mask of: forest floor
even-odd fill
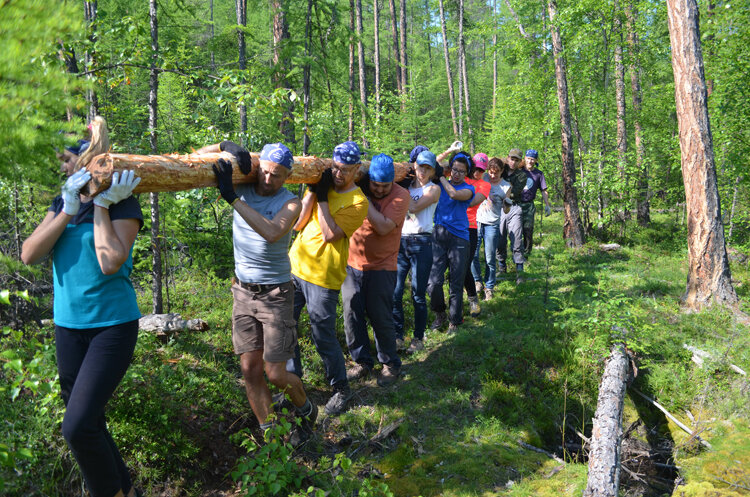
[[[181,272],[171,293],[171,311],[209,322],[209,332],[184,332],[164,343],[142,330],[133,363],[110,405],[108,416],[111,430],[146,496],[241,496],[231,474],[240,462],[257,495],[305,495],[323,488],[329,495],[462,496],[579,496],[586,484],[586,451],[604,359],[622,329],[638,370],[626,397],[621,495],[730,496],[750,493],[750,381],[729,365],[750,371],[750,329],[739,322],[736,313],[719,307],[696,313],[682,313],[678,303],[686,282],[684,228],[669,218],[657,217],[650,229],[630,229],[619,240],[593,240],[577,251],[564,248],[559,215],[537,222],[537,244],[526,268],[525,281],[517,285],[513,271],[501,279],[491,302],[482,302],[482,313],[476,320],[467,316],[457,335],[428,331],[425,350],[404,358],[403,375],[393,387],[379,388],[374,378],[355,383],[349,409],[338,417],[319,416],[315,437],[290,457],[284,444],[269,444],[260,449],[251,441],[261,437],[247,403],[230,339],[231,299],[228,282],[202,270]],[[53,334],[49,326],[22,332],[5,330],[2,348],[0,455],[0,490],[7,495],[80,495],[82,486],[79,473],[59,433],[62,406],[56,395]],[[329,395],[320,360],[309,339],[307,318],[304,313],[299,326],[306,386],[312,400],[322,407]],[[750,311],[750,272],[746,261],[732,264],[732,274],[743,312]],[[694,431],[688,435],[635,391],[654,399]],[[701,368],[693,362],[685,344],[710,353]],[[599,242],[618,241],[620,250],[603,251]],[[146,288],[138,297],[145,312],[151,299]],[[256,447],[256,458],[244,459],[248,447]],[[711,450],[701,446],[696,435],[712,444]],[[338,332],[345,345],[340,318]]]

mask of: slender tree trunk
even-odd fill
[[[645,151],[643,140],[643,130],[641,120],[642,99],[640,83],[640,75],[639,46],[636,28],[637,10],[632,0],[628,0],[626,7],[626,30],[628,34],[628,45],[631,53],[630,64],[631,88],[633,103],[633,116],[635,136],[636,160],[636,170],[638,178],[636,182],[636,191],[637,221],[640,226],[647,226],[650,222],[650,207],[649,174],[648,165],[644,159]]]
[[[600,225],[603,222],[605,210],[607,206],[607,201],[603,187],[603,183],[605,179],[605,166],[607,155],[607,146],[608,100],[606,97],[609,87],[608,55],[609,45],[606,29],[602,28],[605,55],[603,66],[603,91],[602,93],[605,97],[602,104],[602,122],[600,151],[598,191],[598,217]]]
[[[466,125],[469,138],[470,150],[473,155],[474,152],[474,145],[471,125],[470,106],[470,94],[467,73],[465,40],[463,32],[464,16],[464,0],[459,0],[459,25],[460,77],[463,81],[464,100],[466,111]]]
[[[89,41],[93,44],[96,40],[96,29],[95,22],[97,17],[98,5],[97,1],[88,2],[84,0],[84,17],[91,30],[89,37]],[[86,92],[86,99],[89,105],[87,117],[87,121],[90,122],[98,115],[98,100],[97,95],[93,88],[89,88]],[[87,71],[92,70],[94,54],[87,49],[84,53],[85,70]],[[86,75],[92,85],[94,80],[94,74]]]
[[[333,96],[330,79],[330,75],[327,66],[327,38],[331,31],[332,31],[335,20],[335,15],[330,18],[329,28],[324,36],[324,32],[321,29],[319,35],[320,39],[321,61],[320,66],[322,67],[326,80],[327,92],[332,118],[332,123],[331,123],[334,141],[335,143],[339,143],[338,130],[336,124],[338,122],[337,115],[337,105]],[[317,7],[317,3],[313,3],[316,8],[316,17],[320,26],[320,20],[319,11]]]
[[[402,94],[405,94],[407,90],[408,80],[408,76],[407,69],[408,65],[407,52],[407,34],[406,11],[406,0],[400,0],[400,14],[399,18],[400,22],[400,56],[401,78],[401,82]],[[404,105],[403,98],[402,100],[402,106]]]
[[[303,101],[304,108],[303,112],[304,124],[303,151],[303,155],[308,155],[310,141],[308,121],[309,121],[310,99],[310,84],[311,68],[310,64],[312,43],[312,33],[311,29],[312,17],[312,6],[313,0],[308,0],[307,5],[306,21],[305,26],[305,51],[306,59],[303,71]]]
[[[350,30],[349,45],[349,121],[349,128],[348,139],[353,141],[354,133],[354,66],[355,62],[353,33],[355,32],[355,4],[354,0],[350,0],[350,22],[349,26]]]
[[[561,121],[563,194],[565,217],[563,236],[568,247],[581,247],[585,241],[579,211],[577,195],[575,184],[575,170],[569,108],[566,66],[563,56],[563,49],[561,37],[555,23],[557,8],[555,0],[548,0],[547,4],[549,16],[552,45],[554,56],[560,117]]]
[[[431,51],[431,37],[428,30],[430,22],[430,20],[432,17],[429,5],[428,0],[424,0],[424,7],[427,19],[424,31],[424,36],[426,41],[427,49],[430,71],[431,74],[433,70],[433,63]]]
[[[496,19],[497,13],[497,4],[496,0],[493,0],[493,89],[492,112],[492,116],[493,126],[496,118],[497,98],[498,73],[497,34],[498,27]]]
[[[158,38],[157,0],[150,0],[149,5],[152,56],[150,65],[149,120],[150,147],[152,154],[158,154],[157,139],[158,89],[158,70],[157,65],[159,49]],[[150,193],[151,234],[152,260],[152,313],[159,314],[163,313],[162,281],[163,277],[162,264],[162,251],[160,235],[160,214],[158,193]]]
[[[729,227],[728,240],[732,239],[733,232],[735,220],[735,213],[737,202],[739,186],[741,182],[742,176],[738,175],[736,179],[733,191],[733,197],[732,204],[730,212]]]
[[[273,14],[272,34],[273,40],[273,62],[277,70],[275,74],[275,80],[276,88],[283,88],[292,91],[286,77],[286,73],[291,69],[291,62],[288,57],[282,58],[282,52],[283,46],[289,38],[288,24],[286,18],[286,5],[284,0],[270,0],[271,10]],[[290,100],[286,104],[285,108],[279,128],[287,143],[292,144],[296,143],[293,114],[294,110],[294,103]]]
[[[364,47],[362,38],[363,34],[362,7],[362,0],[356,0],[356,26],[358,41],[358,56],[359,78],[359,84],[361,108],[362,145],[368,149],[367,137],[366,139],[367,123],[366,117],[367,105],[366,77],[365,68]]]
[[[214,52],[213,43],[215,34],[214,17],[214,0],[209,0],[210,27],[210,37],[212,45],[210,53],[210,57],[212,72],[216,72],[215,54]]]
[[[237,30],[238,42],[238,64],[240,72],[240,83],[245,84],[246,56],[246,47],[245,34],[242,28],[246,27],[246,0],[235,0],[237,24],[241,28]],[[241,143],[245,146],[247,139],[247,110],[244,102],[240,102],[239,107]]]
[[[620,185],[617,192],[619,203],[619,219],[621,223],[621,235],[624,235],[624,223],[630,216],[629,202],[625,194],[627,182],[626,175],[627,147],[626,112],[625,97],[625,74],[623,60],[623,42],[621,13],[617,0],[614,2],[614,36],[615,88],[617,112],[617,139],[618,161],[617,166],[620,179]]]
[[[452,121],[454,137],[459,137],[459,131],[457,121],[454,93],[448,45],[443,0],[439,0],[439,7],[444,54],[448,88],[449,92],[450,106]]]
[[[667,8],[675,87],[675,95],[686,202],[688,230],[688,266],[687,289],[682,298],[683,305],[690,310],[699,309],[711,303],[736,304],[738,300],[731,282],[731,274],[728,262],[721,212],[707,102],[707,94],[700,38],[698,6],[696,0],[667,0]]]
[[[373,13],[374,47],[374,54],[375,76],[374,86],[375,90],[376,118],[376,122],[379,122],[380,118],[380,107],[381,103],[380,94],[380,59],[379,36],[379,0],[373,0]]]
[[[389,0],[389,6],[391,21],[392,38],[393,42],[394,58],[396,62],[396,78],[397,90],[400,96],[403,92],[403,83],[401,78],[400,51],[399,44],[398,21],[395,6],[395,0]]]

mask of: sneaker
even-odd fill
[[[416,352],[424,349],[424,345],[423,340],[413,338],[407,350],[406,351],[407,354],[412,354]]]
[[[445,312],[437,312],[436,315],[435,319],[432,324],[431,327],[432,330],[438,330],[443,327],[445,323],[447,320],[447,316]]]
[[[397,351],[401,351],[405,350],[406,346],[405,342],[403,338],[396,338],[395,343],[396,341],[396,347]]]
[[[300,422],[293,427],[292,430],[289,441],[293,448],[297,448],[309,440],[313,433],[314,425],[318,415],[318,407],[314,404],[312,404],[312,411],[306,416],[299,415]]]
[[[470,315],[470,316],[475,318],[479,316],[481,313],[481,309],[478,302],[478,298],[479,297],[475,296],[473,297],[469,297]]]
[[[281,414],[283,411],[283,409],[287,409],[287,412],[294,412],[295,407],[291,401],[283,392],[279,392],[272,396],[272,403],[274,412]]]
[[[352,394],[350,388],[347,384],[346,386],[335,391],[327,403],[324,408],[325,414],[333,416],[342,413],[346,408],[347,403]]]
[[[485,288],[484,291],[484,299],[485,301],[489,301],[492,299],[493,295],[493,289]]]
[[[482,289],[483,289],[483,285],[481,281],[475,281],[475,288],[477,293],[481,293]]]
[[[450,334],[455,334],[458,330],[458,325],[454,324],[455,323],[450,323],[448,327],[447,333]]]
[[[392,367],[384,364],[382,371],[377,380],[377,384],[381,387],[386,387],[391,385],[395,383],[398,379],[400,375],[400,367]]]
[[[347,380],[352,381],[367,378],[371,372],[371,368],[364,364],[357,363],[347,370]]]

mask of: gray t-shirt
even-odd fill
[[[274,243],[270,243],[249,226],[237,211],[234,211],[233,226],[233,236],[235,267],[235,274],[239,280],[246,283],[267,284],[277,284],[286,282],[291,280],[291,270],[288,252],[291,230],[284,236]],[[272,220],[288,201],[296,196],[283,187],[273,196],[261,196],[256,193],[255,185],[236,185],[236,192],[240,198],[264,217]]]
[[[497,184],[492,185],[488,198],[481,203],[477,211],[477,222],[488,225],[499,223],[502,210],[503,203],[511,185],[507,180],[503,179]]]

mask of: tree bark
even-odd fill
[[[149,117],[150,146],[153,154],[158,153],[157,140],[158,90],[158,70],[157,65],[159,49],[158,38],[157,0],[150,0],[149,5],[151,41],[151,47],[152,51],[150,68]],[[162,255],[160,233],[160,222],[159,199],[157,193],[151,193],[150,198],[151,233],[152,261],[152,313],[163,313],[162,281],[163,277],[162,266]]]
[[[349,45],[349,122],[349,128],[348,139],[353,141],[354,133],[354,65],[355,61],[354,50],[354,43],[353,34],[355,31],[355,4],[354,0],[350,0],[350,22],[349,26],[350,30]]]
[[[209,0],[209,5],[210,27],[210,35],[211,43],[213,44],[215,34],[214,17],[214,0]],[[216,72],[215,53],[212,45],[210,53],[210,57],[212,72]]]
[[[627,189],[626,169],[627,153],[627,138],[625,92],[625,75],[623,59],[623,46],[622,23],[619,1],[615,0],[614,7],[614,36],[615,88],[617,112],[617,141],[618,159],[617,166],[621,184],[617,190],[617,195],[619,203],[618,218],[622,223],[629,218],[629,203],[625,193]],[[625,229],[623,223],[621,230]]]
[[[451,59],[448,50],[448,34],[445,25],[445,11],[443,8],[443,0],[438,0],[438,4],[440,7],[440,28],[443,35],[443,54],[445,57],[445,71],[448,82],[448,96],[450,97],[451,105],[451,120],[453,123],[453,136],[457,138],[459,136],[456,115],[456,100],[453,94],[453,75],[451,71]]]
[[[464,100],[466,111],[466,125],[469,138],[470,150],[473,155],[474,152],[474,147],[470,113],[470,93],[469,89],[466,62],[466,55],[465,40],[463,32],[464,18],[464,0],[459,0],[459,48],[460,54],[459,58],[460,64],[460,77],[463,81]]]
[[[722,221],[710,124],[707,105],[707,94],[700,38],[698,6],[696,0],[667,0],[667,7],[675,87],[675,95],[681,154],[681,164],[686,197],[688,232],[688,266],[687,289],[682,298],[683,305],[690,310],[696,310],[712,303],[737,304],[738,298],[732,285]]]
[[[380,98],[380,60],[379,37],[379,0],[373,0],[373,12],[374,48],[374,53],[375,79],[374,84],[376,112],[376,122],[380,122],[380,107],[381,103]]]
[[[496,0],[493,0],[493,89],[492,114],[493,126],[496,118],[497,96],[498,76],[497,67],[498,69],[497,40],[497,31],[499,28],[496,21],[497,9]]]
[[[286,74],[291,68],[291,62],[288,57],[282,58],[282,53],[283,46],[289,38],[288,24],[286,18],[286,6],[284,0],[271,0],[271,12],[273,12],[272,34],[273,40],[273,61],[276,68],[275,77],[276,88],[285,88],[291,92],[292,89],[287,81]],[[296,143],[293,115],[294,109],[294,104],[291,99],[286,103],[279,129],[288,144],[292,144]]]
[[[240,84],[245,84],[246,58],[246,47],[245,34],[242,28],[246,27],[246,0],[236,0],[235,2],[237,23],[239,27],[237,31],[238,41],[238,66],[240,73]],[[241,142],[244,146],[247,141],[247,110],[244,102],[240,102],[239,107]]]
[[[311,30],[312,14],[312,0],[308,0],[305,27],[305,52],[306,58],[303,73],[303,112],[304,126],[303,149],[303,155],[307,155],[310,143],[309,128],[308,122],[309,120],[310,98],[310,84],[311,68],[310,64],[312,43],[312,34]]]
[[[396,77],[397,91],[400,96],[403,92],[403,83],[401,77],[401,61],[399,44],[398,21],[396,14],[395,4],[395,0],[389,0],[389,6],[391,21],[392,38],[393,42],[394,58],[396,62]]]
[[[587,486],[583,493],[583,497],[617,497],[619,484],[620,462],[620,453],[622,433],[622,418],[625,394],[629,375],[629,360],[622,342],[614,345],[607,363],[601,380],[596,412],[593,421]]]
[[[633,116],[635,137],[636,159],[636,170],[638,178],[636,182],[636,191],[637,221],[640,226],[647,226],[650,222],[650,207],[649,174],[648,165],[644,159],[645,151],[643,140],[643,130],[641,119],[642,99],[640,81],[641,70],[639,56],[639,44],[636,29],[637,9],[632,0],[628,0],[626,7],[626,30],[628,34],[628,45],[631,53],[630,64],[631,89],[633,102]]]
[[[557,8],[555,0],[548,0],[547,6],[549,15],[557,85],[557,92],[561,124],[563,195],[565,218],[563,236],[568,247],[581,247],[585,241],[579,210],[575,181],[575,172],[567,82],[566,65],[563,56],[562,40],[555,24],[555,20],[557,13]]]
[[[399,17],[400,23],[400,54],[401,82],[402,95],[406,94],[408,82],[408,74],[407,69],[408,65],[407,52],[407,40],[406,5],[406,0],[400,0],[400,13]],[[402,111],[404,111],[405,102],[402,98]]]
[[[90,30],[89,39],[92,45],[96,40],[96,27],[95,22],[97,17],[98,5],[98,1],[84,1],[84,14],[85,20],[89,26]],[[98,100],[96,92],[92,87],[86,90],[86,99],[89,105],[88,107],[87,122],[91,122],[99,114],[98,107]],[[87,49],[84,53],[84,65],[87,72],[93,67],[93,60],[94,54]],[[92,83],[94,79],[94,74],[88,74],[87,77]]]
[[[730,213],[729,225],[728,240],[732,239],[735,221],[735,213],[737,202],[738,192],[742,177],[741,175],[738,175],[736,179],[733,191],[733,198]]]
[[[603,97],[602,108],[602,123],[600,149],[600,160],[598,166],[599,177],[597,193],[598,213],[599,225],[603,222],[607,201],[603,187],[605,175],[604,169],[607,156],[607,141],[608,135],[607,131],[608,115],[608,99]],[[607,35],[606,29],[602,28],[603,39],[605,56],[603,66],[603,95],[607,95],[609,86],[608,56],[609,52],[609,41]]]
[[[366,133],[367,131],[367,97],[366,80],[365,63],[363,39],[362,0],[356,0],[356,25],[358,53],[359,84],[361,107],[361,111],[362,143],[364,148],[368,148]]]

